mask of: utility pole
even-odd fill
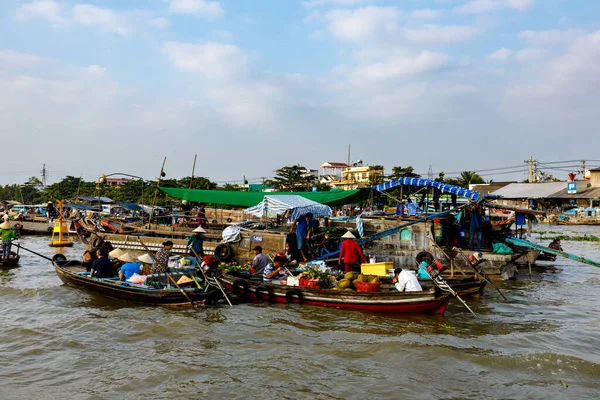
[[[433,172],[432,167],[433,166],[429,165],[428,175],[428,179],[432,180],[433,178]]]
[[[534,161],[532,157],[531,155],[529,160],[525,160],[524,162],[528,164],[528,181],[529,183],[533,183],[534,179],[533,178],[533,165]]]
[[[533,179],[536,184],[538,182],[537,169],[537,161],[535,161],[533,165]]]
[[[41,172],[42,176],[42,188],[45,188],[46,186],[47,171],[45,167],[45,164],[43,164],[43,168]]]
[[[583,177],[583,179],[585,179],[585,175],[586,169],[585,164],[585,160],[581,160],[581,166],[582,164],[581,168],[581,170],[582,168],[581,173]]]

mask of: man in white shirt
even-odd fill
[[[394,278],[392,281],[395,285],[398,292],[423,291],[417,279],[415,274],[413,274],[408,271],[404,271],[400,268],[396,268],[394,271]]]

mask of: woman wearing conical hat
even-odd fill
[[[17,239],[15,232],[9,222],[5,220],[0,226],[0,235],[2,242],[2,259],[7,259],[10,257],[10,253],[13,239]]]
[[[359,244],[353,239],[357,238],[349,231],[342,236],[343,242],[340,250],[338,264],[342,266],[342,260],[345,267],[345,272],[353,272],[353,268],[357,265],[359,260],[362,260],[363,263],[367,263],[363,252]]]

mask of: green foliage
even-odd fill
[[[390,179],[397,179],[401,177],[412,177],[419,178],[422,176],[414,172],[414,168],[411,166],[405,167],[397,166],[396,166],[392,168],[392,174],[388,175]]]
[[[265,183],[270,186],[277,186],[283,191],[295,192],[300,191],[311,191],[313,185],[317,183],[317,177],[311,174],[306,168],[299,165],[294,165],[292,166],[285,166],[275,171],[276,175],[272,180],[267,180]]]

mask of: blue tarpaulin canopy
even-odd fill
[[[296,219],[300,216],[309,212],[313,214],[313,217],[318,218],[332,215],[332,211],[330,207],[310,200],[298,195],[268,195],[257,205],[243,210],[247,213],[260,217],[264,216],[273,217],[278,214],[283,214],[288,210],[293,210],[292,215],[292,219]]]
[[[76,196],[67,200],[71,201],[76,200],[90,202],[96,202],[100,201],[102,203],[114,203],[114,200],[111,199],[107,197],[101,197],[103,196],[98,197],[92,196]]]
[[[140,211],[143,209],[138,204],[134,203],[121,203],[123,204],[119,204],[119,206],[126,210],[133,211]]]
[[[400,177],[400,178],[380,184],[372,186],[373,189],[381,192],[392,188],[401,186],[432,187],[440,190],[441,193],[447,193],[475,200],[481,200],[481,195],[479,192],[470,190],[459,186],[451,185],[441,182],[433,180],[420,178]]]

